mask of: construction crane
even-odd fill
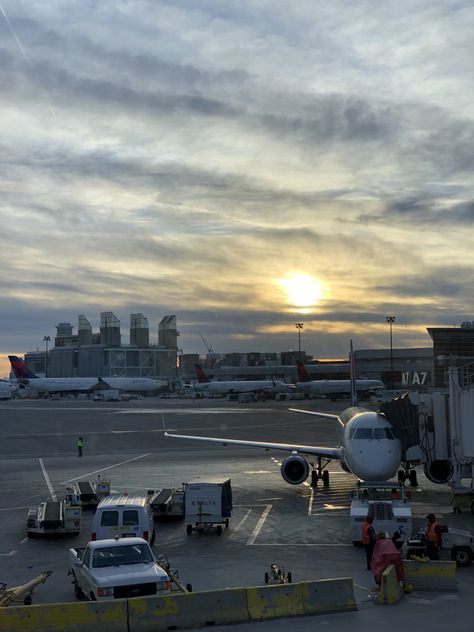
[[[199,332],[198,332],[206,349],[209,354],[213,353],[213,348],[209,346],[202,334]]]

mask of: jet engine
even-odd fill
[[[310,469],[308,462],[302,457],[298,455],[291,455],[284,460],[281,466],[281,475],[286,482],[293,485],[297,485],[303,483],[308,477]]]
[[[424,472],[427,478],[432,482],[439,484],[444,484],[448,482],[451,478],[453,474],[453,469],[451,464],[449,460],[434,460],[424,465]]]

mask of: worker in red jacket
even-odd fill
[[[374,527],[372,526],[373,520],[373,516],[367,515],[363,524],[362,525],[362,529],[361,538],[366,554],[367,570],[371,570],[371,566],[370,566],[372,558],[375,543],[377,538]]]
[[[427,531],[427,554],[430,560],[439,560],[439,551],[442,545],[442,534],[440,525],[437,523],[435,513],[430,513],[427,517],[428,522]]]

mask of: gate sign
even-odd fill
[[[414,371],[412,372],[402,372],[402,385],[405,386],[420,385],[424,385],[428,384],[429,380],[429,371]]]

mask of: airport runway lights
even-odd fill
[[[47,379],[48,375],[48,343],[50,342],[51,338],[50,336],[44,336],[43,340],[45,343],[45,376]]]
[[[386,320],[389,325],[390,335],[390,369],[391,389],[393,390],[394,386],[393,375],[393,353],[392,332],[392,328],[393,324],[395,321],[395,316],[388,316],[387,315]]]
[[[298,331],[298,357],[300,362],[302,361],[301,356],[301,331],[303,328],[303,323],[299,322],[298,321],[295,325]]]

